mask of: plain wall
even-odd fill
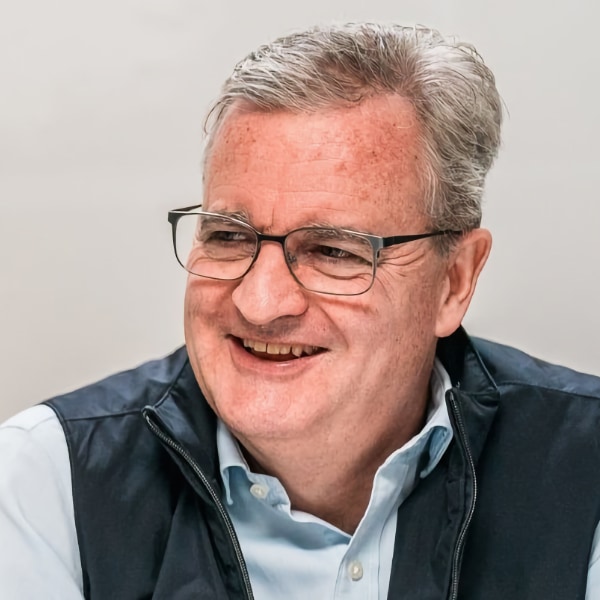
[[[471,333],[515,345],[541,357],[600,375],[598,350],[600,331],[599,300],[599,152],[597,6],[590,1],[482,1],[305,0],[297,3],[265,0],[210,3],[193,0],[106,0],[102,2],[22,0],[0,8],[0,370],[2,389],[0,420],[33,403],[168,352],[182,343],[182,303],[185,275],[173,258],[166,213],[169,209],[201,202],[200,150],[203,115],[237,60],[261,43],[304,26],[331,21],[368,20],[427,24],[474,43],[496,74],[498,86],[508,108],[502,153],[490,176],[484,207],[484,223],[494,233],[494,249],[465,325]]]

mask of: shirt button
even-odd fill
[[[350,563],[348,567],[348,571],[350,578],[354,581],[360,580],[363,576],[363,567],[360,561],[356,560]]]
[[[253,484],[250,488],[250,493],[256,498],[261,500],[266,498],[269,490],[266,486],[259,484]]]

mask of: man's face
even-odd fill
[[[446,272],[445,262],[433,249],[429,239],[385,249],[372,289],[359,297],[330,296],[306,291],[291,277],[280,244],[264,241],[257,262],[241,281],[215,281],[190,275],[186,292],[185,333],[191,363],[200,385],[213,409],[242,441],[257,442],[262,439],[296,441],[335,437],[359,443],[389,430],[391,423],[413,423],[422,417],[436,340],[435,328]],[[417,139],[418,125],[411,105],[400,97],[376,97],[354,107],[300,115],[282,111],[271,113],[233,111],[226,119],[214,143],[206,168],[204,211],[243,214],[258,231],[278,236],[307,225],[331,226],[383,236],[421,233],[431,229],[422,211],[423,197],[419,174],[421,154]],[[267,344],[306,350],[299,359],[262,352]]]

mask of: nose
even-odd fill
[[[295,280],[291,274],[285,261],[282,247],[279,243],[262,241],[260,253],[252,267],[236,287],[232,295],[233,301],[235,305],[246,320],[257,325],[265,325],[280,317],[287,316],[299,316],[307,310],[308,304],[307,293]]]

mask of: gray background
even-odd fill
[[[187,0],[53,0],[4,1],[0,16],[0,420],[30,404],[169,351],[182,342],[181,309],[185,276],[172,257],[166,211],[200,201],[200,155],[202,116],[236,61],[261,42],[304,26],[334,20],[393,20],[407,24],[424,23],[474,43],[494,70],[508,111],[502,154],[489,179],[484,222],[494,233],[495,246],[465,325],[472,333],[515,345],[547,359],[599,374],[599,207],[596,197],[599,186],[598,47],[596,2],[588,1],[504,0],[404,1],[377,0],[233,1],[216,4]]]

